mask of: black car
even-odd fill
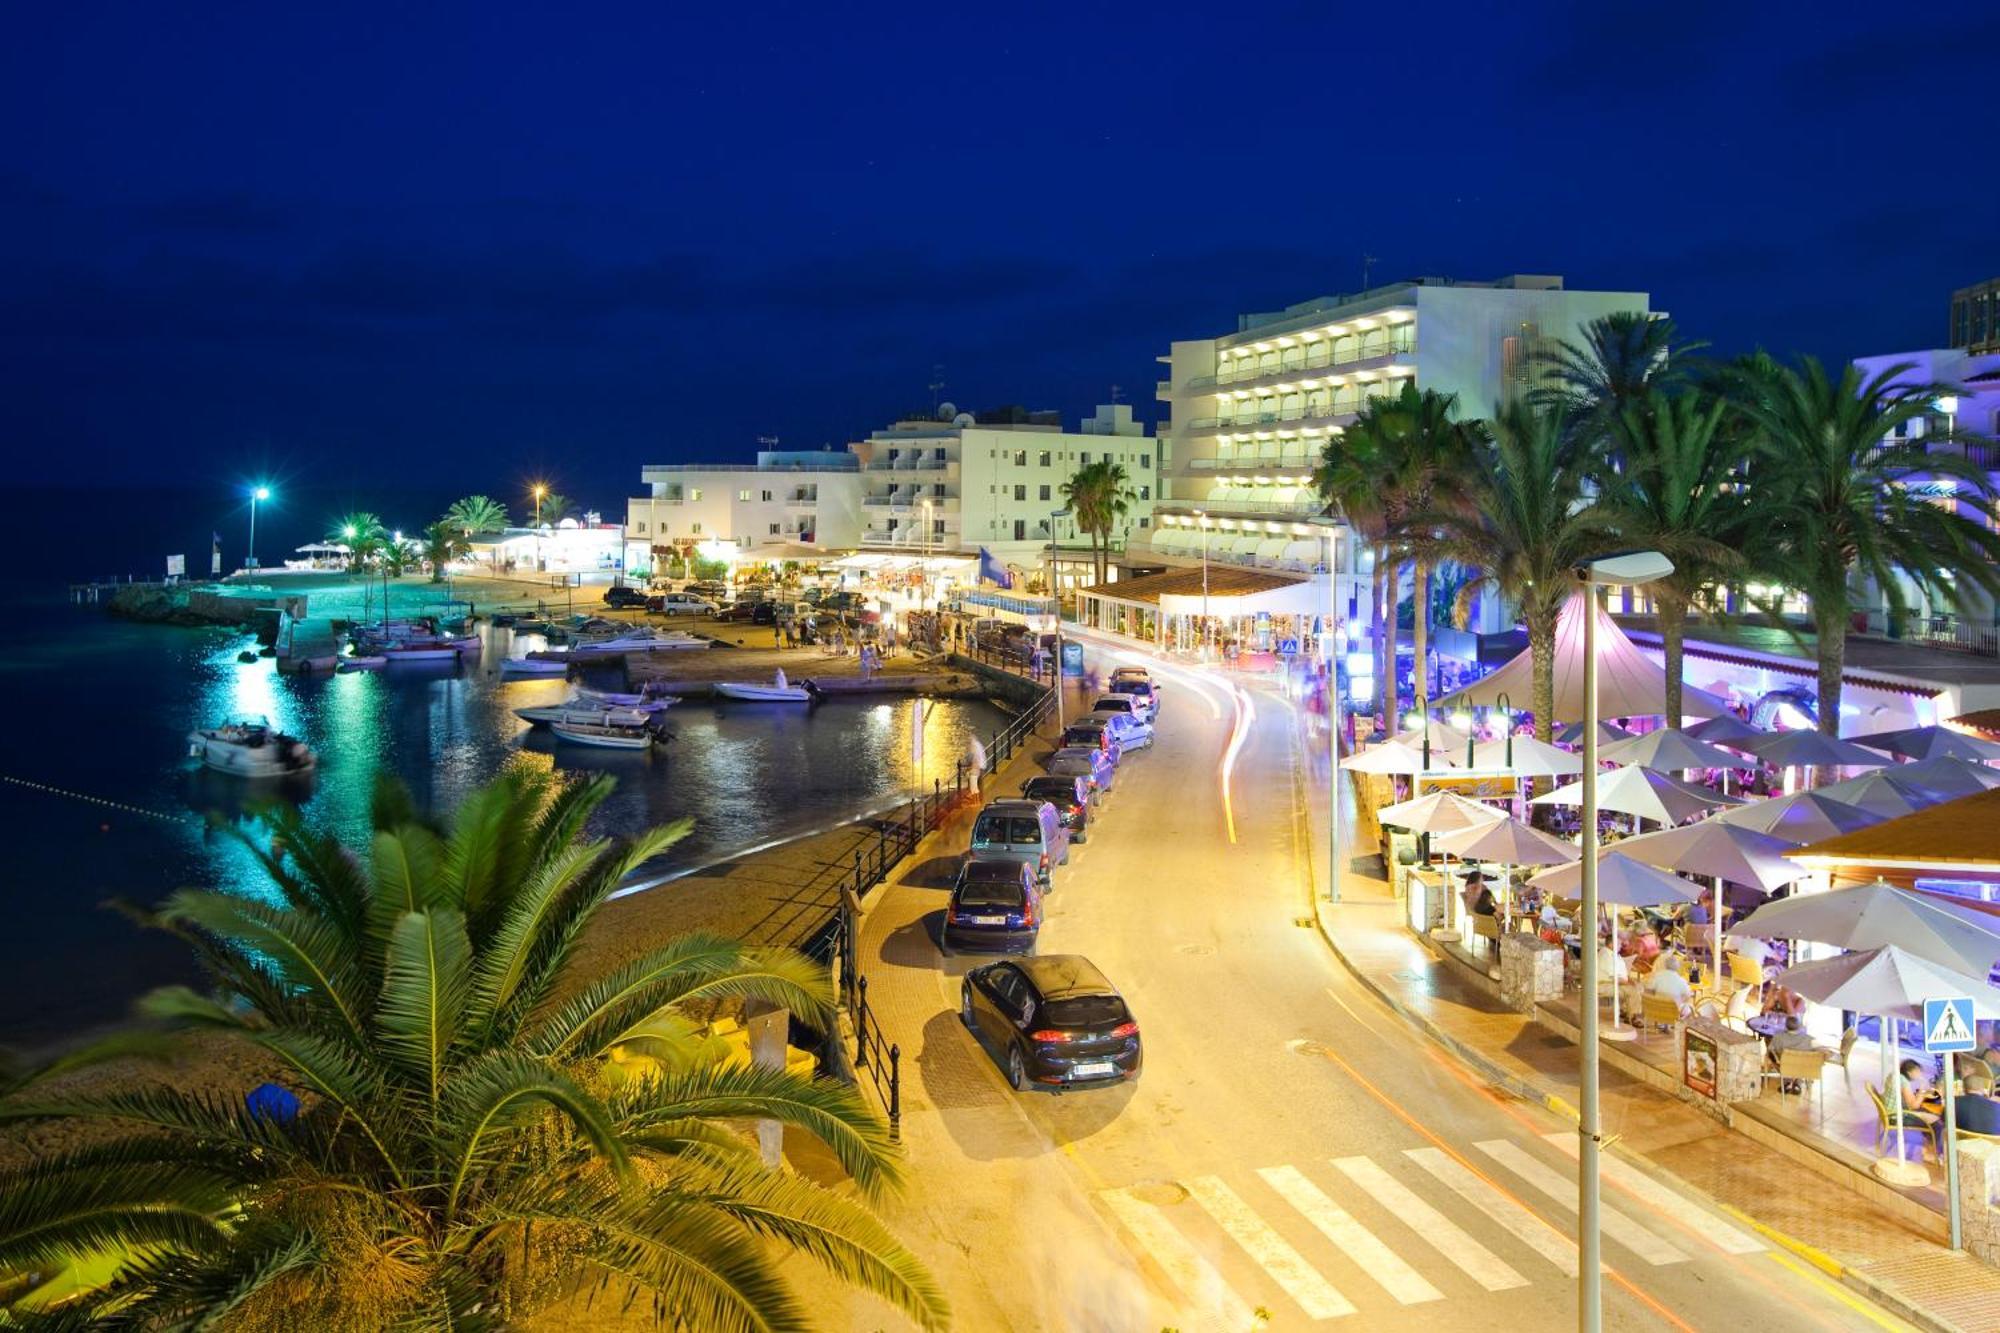
[[[1064,827],[1070,830],[1072,843],[1082,844],[1087,841],[1089,791],[1086,779],[1070,776],[1043,775],[1029,779],[1021,785],[1023,797],[1053,804]]]
[[[745,622],[757,625],[775,625],[778,619],[776,603],[766,601],[740,601],[719,611],[714,619],[720,622]]]
[[[608,588],[604,594],[603,601],[605,605],[614,609],[636,609],[646,607],[649,599],[645,592],[637,588],[620,584]]]
[[[1017,860],[981,860],[968,858],[961,866],[949,900],[941,938],[947,950],[956,949],[989,952],[1033,949],[1042,915],[1041,895],[1033,865]]]
[[[1143,1061],[1139,1029],[1119,992],[1087,959],[1076,955],[1053,955],[994,963],[967,973],[962,986],[961,1019],[982,1042],[995,1050],[1011,1086],[1018,1090],[1033,1084],[1061,1087],[1120,1081],[1137,1077]]]

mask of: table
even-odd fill
[[[1772,1014],[1759,1014],[1746,1019],[1746,1024],[1751,1031],[1763,1037],[1768,1038],[1786,1030],[1786,1015]]]

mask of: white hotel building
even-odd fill
[[[766,450],[758,453],[754,464],[651,465],[641,470],[651,495],[627,500],[627,569],[636,574],[650,572],[673,547],[720,556],[725,545],[732,561],[823,559],[855,549],[861,534],[861,478],[855,458],[847,452]]]

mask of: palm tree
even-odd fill
[[[536,507],[536,517],[539,525],[553,527],[572,514],[574,505],[567,497],[559,493],[547,492],[540,497]]]
[[[1845,366],[1836,381],[1815,358],[1804,357],[1798,370],[1764,359],[1739,366],[1733,377],[1737,405],[1756,433],[1759,453],[1752,465],[1753,568],[1810,599],[1818,668],[1818,727],[1823,734],[1839,735],[1846,634],[1857,595],[1856,576],[1879,587],[1892,616],[1906,615],[1910,606],[1899,574],[1932,596],[1941,594],[1963,609],[1974,590],[2000,596],[2000,533],[1958,510],[1967,501],[1992,514],[1996,491],[1983,470],[1961,454],[1924,446],[1953,442],[1935,435],[1922,440],[1893,439],[1907,422],[1930,413],[1943,385],[1899,382],[1913,370],[1909,365],[1890,366],[1865,382],[1857,366]],[[1778,607],[1767,598],[1762,607],[1775,618]]]
[[[1391,565],[1388,548],[1392,515],[1378,481],[1378,455],[1368,430],[1360,424],[1368,416],[1365,411],[1345,433],[1329,437],[1314,475],[1314,487],[1330,513],[1339,515],[1358,540],[1366,543],[1373,558],[1370,615],[1378,629],[1373,647],[1375,693],[1373,704],[1375,716],[1393,731],[1389,702],[1394,682],[1394,627],[1393,602],[1385,613],[1386,587]]]
[[[333,525],[326,537],[327,542],[347,546],[351,572],[360,572],[387,542],[387,530],[378,515],[365,511],[357,511],[345,515]]]
[[[1573,574],[1579,562],[1606,551],[1615,540],[1605,510],[1589,503],[1589,488],[1600,457],[1585,438],[1568,429],[1557,415],[1521,400],[1501,408],[1475,447],[1463,483],[1463,505],[1425,516],[1440,529],[1439,553],[1482,574],[1460,590],[1461,608],[1479,591],[1494,591],[1518,607],[1529,634],[1536,737],[1547,742],[1553,735],[1555,639],[1562,611],[1581,585]]]
[[[83,1296],[75,1326],[115,1316],[119,1327],[498,1328],[599,1282],[650,1301],[659,1320],[679,1329],[803,1328],[803,1304],[774,1269],[774,1250],[800,1252],[933,1329],[946,1321],[945,1301],[927,1274],[863,1204],[801,1175],[765,1170],[742,1124],[765,1119],[819,1138],[865,1197],[895,1182],[898,1168],[885,1129],[849,1085],[690,1059],[675,1008],[718,1001],[771,1003],[829,1030],[833,1009],[826,973],[803,957],[698,934],[673,939],[604,975],[577,974],[577,940],[620,880],[687,833],[685,820],[618,843],[583,832],[613,784],[515,770],[465,799],[444,828],[420,822],[400,788],[378,791],[371,845],[351,850],[286,808],[264,816],[270,842],[243,835],[270,880],[266,896],[182,890],[145,919],[187,941],[217,988],[211,996],[181,986],[152,993],[143,1011],[177,1029],[202,1029],[277,1075],[293,1096],[236,1097],[167,1083],[105,1091],[42,1078],[0,1101],[0,1121],[82,1123],[50,1151],[0,1173],[0,1267],[42,1268],[105,1250],[129,1256],[108,1286]],[[646,1071],[615,1079],[605,1057],[615,1049]]]
[[[451,561],[469,556],[472,548],[470,540],[448,515],[425,529],[423,548],[424,560],[431,568],[431,582],[443,582],[446,567]]]
[[[510,521],[508,507],[484,494],[468,496],[457,500],[447,509],[442,521],[454,528],[467,539],[479,534],[502,531]]]
[[[1584,324],[1580,342],[1565,341],[1535,357],[1546,381],[1529,396],[1534,405],[1573,421],[1598,416],[1600,428],[1613,429],[1632,405],[1643,400],[1653,388],[1672,388],[1683,372],[1687,358],[1708,344],[1697,341],[1682,341],[1671,318],[1638,311],[1622,311],[1603,316]]]
[[[1678,726],[1683,716],[1683,645],[1687,613],[1696,606],[1713,613],[1713,590],[1735,580],[1742,569],[1747,513],[1743,471],[1749,457],[1749,442],[1722,399],[1696,390],[1674,395],[1653,388],[1626,407],[1615,434],[1624,460],[1622,470],[1601,476],[1602,504],[1609,520],[1629,544],[1659,550],[1673,560],[1674,573],[1648,588],[1658,611],[1666,682],[1665,708],[1668,725]]]
[[[1123,465],[1109,459],[1083,465],[1060,489],[1071,510],[1076,526],[1091,536],[1095,579],[1100,585],[1106,580],[1110,539],[1119,519],[1126,515],[1135,496]]]

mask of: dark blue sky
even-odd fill
[[[1981,130],[2000,33],[1995,6],[1812,4],[1362,5],[551,6],[16,5],[0,47],[0,422],[14,475],[32,483],[181,481],[219,488],[266,470],[299,486],[415,486],[514,494],[537,472],[578,498],[616,510],[642,462],[736,457],[770,434],[793,446],[838,445],[928,397],[934,364],[959,404],[1059,407],[1072,419],[1120,383],[1145,416],[1167,341],[1227,329],[1236,313],[1358,287],[1365,252],[1377,277],[1557,272],[1576,286],[1639,288],[1722,351],[1762,346],[1835,358],[1941,342],[1950,288],[2000,274],[2000,180]]]

